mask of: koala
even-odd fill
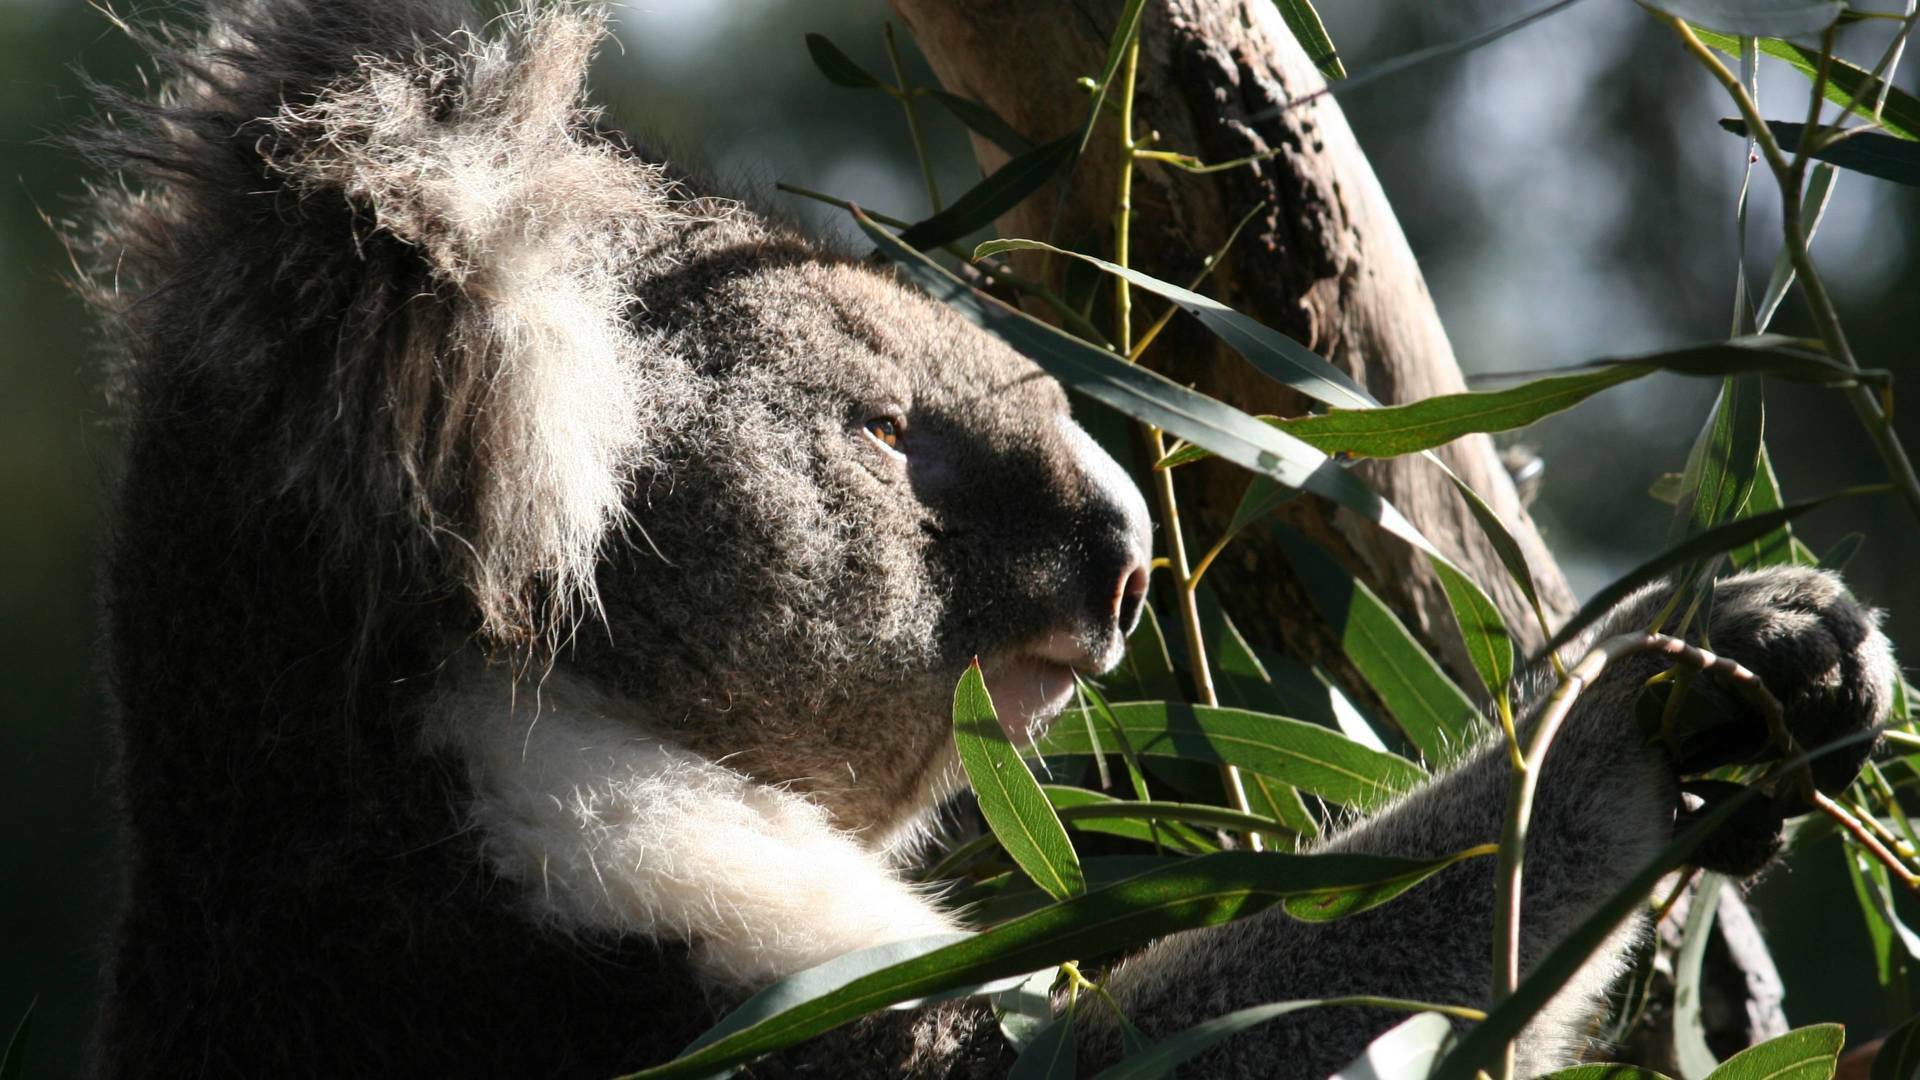
[[[1113,667],[1146,594],[1152,536],[1143,500],[1126,473],[1072,421],[1064,391],[1031,362],[923,295],[655,162],[586,102],[584,74],[606,27],[598,5],[560,0],[514,10],[479,30],[454,0],[209,0],[198,30],[138,31],[163,71],[153,97],[112,94],[83,147],[106,176],[72,241],[113,349],[109,387],[125,431],[103,572],[125,885],[92,1067],[99,1077],[370,1075],[610,1076],[667,1060],[756,988],[856,948],[958,930],[965,920],[907,875],[940,806],[963,787],[947,720],[956,678],[977,656],[1008,731],[1028,734],[1064,707],[1075,680]],[[1477,859],[1445,871],[1382,911],[1320,926],[1270,914],[1165,939],[1116,965],[1106,986],[1150,1038],[1257,1001],[1356,992],[1465,1003],[1487,1000],[1493,868]],[[1524,955],[1534,959],[1653,855],[1675,829],[1679,769],[1629,721],[1652,659],[1627,662],[1583,697],[1548,761],[1528,854]],[[1710,640],[1764,676],[1805,744],[1874,727],[1887,711],[1893,663],[1876,619],[1826,573],[1777,569],[1721,583]],[[877,1015],[751,1065],[751,1075],[1000,1076],[1012,1057],[985,1007],[963,1000]],[[1466,750],[1422,789],[1327,836],[1323,849],[1432,856],[1497,838],[1508,778],[1498,743]],[[1338,1067],[1398,1016],[1330,1008],[1268,1025],[1216,1047],[1190,1074],[1318,1077]],[[1628,925],[1531,1026],[1519,1047],[1529,1072],[1568,1063],[1639,925]],[[1665,597],[1657,588],[1627,603],[1587,639],[1646,625]],[[1117,1057],[1118,1033],[1091,1019],[1081,1061]]]

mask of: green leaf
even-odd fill
[[[1871,1069],[1870,1080],[1911,1080],[1920,1074],[1920,1015],[1907,1020],[1887,1036],[1875,1057]]]
[[[1886,84],[1865,70],[1836,57],[1829,59],[1825,97],[1860,117],[1871,119],[1873,103]],[[1889,89],[1880,120],[1886,129],[1902,138],[1920,140],[1920,100],[1896,87]],[[1760,38],[1759,51],[1787,62],[1811,81],[1815,78],[1820,61],[1820,51],[1775,38]],[[1729,55],[1737,55],[1739,47],[1737,37],[1695,26],[1694,30],[1703,42]]]
[[[1351,575],[1315,543],[1293,530],[1275,526],[1271,531],[1281,545],[1318,614],[1336,634],[1346,656],[1381,701],[1403,733],[1428,762],[1444,762],[1473,741],[1480,711],[1377,595]]]
[[[1812,169],[1802,195],[1802,218],[1806,241],[1810,244],[1824,215],[1831,193],[1837,170],[1831,163],[1821,162]],[[1755,329],[1764,331],[1797,276],[1787,251],[1783,249],[1776,256],[1763,297],[1755,312]]]
[[[1327,80],[1345,79],[1347,71],[1332,44],[1321,19],[1309,0],[1275,0],[1275,4],[1288,28],[1306,55]]]
[[[1672,1030],[1676,1063],[1684,1080],[1700,1080],[1720,1064],[1708,1045],[1701,1013],[1701,967],[1717,911],[1719,894],[1726,879],[1717,873],[1703,873],[1691,899],[1680,948],[1675,960]]]
[[[1654,368],[1643,365],[1623,365],[1575,374],[1541,379],[1504,390],[1440,395],[1402,405],[1365,409],[1335,408],[1323,414],[1273,421],[1280,428],[1323,451],[1361,457],[1392,457],[1438,447],[1469,434],[1497,432],[1522,427],[1569,408],[1604,389],[1650,374]]]
[[[1745,507],[1756,482],[1764,432],[1764,405],[1759,381],[1750,377],[1725,379],[1711,415],[1692,447],[1682,478],[1682,490],[1669,536],[1670,543],[1736,517]]]
[[[1472,665],[1493,699],[1503,699],[1510,685],[1514,669],[1514,650],[1511,635],[1500,613],[1483,591],[1452,563],[1431,559],[1459,626]]]
[[[1064,785],[1042,784],[1042,790],[1063,824],[1076,831],[1105,833],[1157,845],[1165,844],[1194,853],[1207,853],[1219,850],[1219,846],[1196,831],[1176,822],[1186,816],[1182,809],[1193,806],[1215,810],[1222,809],[1204,804],[1168,803],[1143,799],[1125,800],[1093,790]],[[1265,822],[1265,828],[1274,828],[1273,822]]]
[[[1075,1013],[1077,1001],[1070,1001],[1062,1015],[1042,1029],[1034,1039],[1018,1056],[1007,1074],[1008,1080],[1072,1080],[1076,1075]]]
[[[1829,1080],[1834,1074],[1839,1054],[1845,1042],[1845,1028],[1839,1024],[1820,1024],[1797,1029],[1740,1052],[1709,1074],[1708,1080]]]
[[[1920,186],[1920,143],[1876,132],[1858,132],[1840,141],[1826,144],[1811,152],[1811,156],[1849,170],[1910,186]],[[1788,152],[1797,152],[1806,126],[1798,122],[1768,121],[1768,126],[1782,149]],[[1719,122],[1724,129],[1743,136],[1747,133],[1746,121],[1736,118],[1723,118]]]
[[[1811,550],[1794,537],[1789,526],[1783,525],[1779,529],[1748,544],[1733,548],[1729,554],[1734,565],[1741,569],[1778,565],[1813,566],[1819,561]],[[1763,442],[1756,470],[1753,488],[1747,500],[1745,514],[1751,516],[1779,509],[1782,505],[1777,478],[1772,467],[1769,454]],[[1676,481],[1675,490],[1677,502],[1678,486]]]
[[[1003,1035],[1016,1052],[1023,1051],[1056,1019],[1051,998],[1051,988],[1061,975],[1057,969],[1044,969],[1025,980],[1018,986],[992,996],[990,1000]]]
[[[1149,819],[1244,832],[1270,832],[1284,829],[1281,823],[1270,818],[1209,805],[1177,802],[1123,800],[1085,789],[1051,785],[1042,788],[1063,821],[1082,828],[1094,823],[1142,822]],[[1144,839],[1144,829],[1130,834]]]
[[[1073,136],[1068,136],[1044,144],[1014,157],[963,194],[943,210],[905,230],[899,236],[899,241],[922,250],[953,242],[992,224],[1002,214],[1039,189],[1071,159],[1074,148]]]
[[[1413,1080],[1427,1076],[1433,1066],[1454,1041],[1453,1022],[1443,1014],[1435,1012],[1421,1012],[1403,1021],[1371,1041],[1362,1055],[1334,1074],[1328,1080]]]
[[[1555,635],[1547,646],[1550,651],[1565,645],[1606,614],[1626,596],[1670,571],[1691,561],[1720,553],[1764,537],[1779,526],[1808,511],[1835,499],[1887,490],[1883,485],[1869,488],[1848,489],[1815,499],[1787,505],[1777,510],[1734,520],[1707,530],[1654,556],[1598,592]]]
[[[1230,851],[1186,859],[1066,900],[889,967],[838,980],[831,987],[804,999],[787,994],[786,1006],[775,1013],[759,1006],[744,1020],[731,1014],[675,1061],[631,1074],[629,1080],[702,1077],[802,1040],[886,1006],[927,997],[952,987],[986,984],[1040,970],[1079,957],[1128,950],[1172,933],[1250,916],[1290,897],[1366,893],[1426,868],[1437,871],[1452,859],[1419,860],[1333,853],[1308,855]],[[778,989],[848,958],[844,957],[775,985],[742,1006],[745,1011]]]
[[[1144,756],[1167,756],[1235,766],[1271,777],[1344,806],[1369,806],[1411,789],[1427,777],[1421,767],[1401,757],[1365,747],[1316,724],[1281,716],[1173,702],[1114,703],[1110,709],[1136,751]],[[1040,755],[1093,753],[1083,725],[1057,724],[1034,745]]]
[[[1650,7],[1726,34],[1789,37],[1821,32],[1838,18],[1844,5],[1836,0],[1642,0]]]
[[[1166,640],[1153,607],[1147,604],[1142,611],[1140,621],[1128,638],[1126,650],[1121,665],[1102,679],[1102,683],[1110,694],[1135,699],[1170,700],[1184,696],[1170,659]]]
[[[1333,405],[1362,408],[1377,406],[1379,402],[1345,373],[1300,344],[1213,299],[1142,273],[1098,258],[1028,239],[1003,239],[984,242],[974,252],[975,259],[1014,250],[1040,250],[1082,261],[1174,303],[1195,317],[1262,372],[1312,398]]]
[[[24,1075],[26,1050],[32,1026],[33,1015],[37,1006],[37,997],[28,1006],[13,1030],[4,1052],[0,1054],[0,1080],[21,1080]]]
[[[1062,899],[1085,891],[1085,882],[1077,856],[1057,816],[999,722],[977,660],[971,664],[956,686],[953,709],[954,742],[985,820],[1014,862],[1051,896]]]
[[[834,85],[851,89],[884,89],[888,86],[851,59],[846,53],[824,36],[816,33],[807,33],[805,37],[806,46],[816,68]]]
[[[1129,1056],[1098,1074],[1094,1080],[1149,1080],[1170,1074],[1174,1067],[1200,1054],[1221,1041],[1288,1014],[1316,1007],[1353,1005],[1408,1008],[1417,1004],[1364,996],[1277,1002],[1240,1009],[1200,1023],[1162,1040],[1144,1052]],[[1432,1032],[1431,1026],[1424,1024],[1413,1031],[1423,1042]],[[1374,1074],[1343,1070],[1338,1076],[1358,1078]],[[1420,1073],[1388,1072],[1386,1076],[1396,1080]],[[1439,1016],[1432,1012],[1420,1016]]]
[[[991,141],[1011,156],[1017,156],[1034,148],[1034,144],[985,105],[967,98],[936,89],[928,89],[921,92],[943,106],[969,129]]]

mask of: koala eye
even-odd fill
[[[868,419],[864,424],[864,430],[868,436],[888,449],[900,454],[899,444],[905,424],[903,420],[895,416],[881,416]]]

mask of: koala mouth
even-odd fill
[[[1117,665],[1124,648],[1117,636],[1090,648],[1079,635],[1056,632],[1008,652],[982,661],[982,671],[1002,728],[1017,747],[1029,745],[1051,719],[1058,715],[1073,697],[1076,673],[1099,674]]]

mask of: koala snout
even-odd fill
[[[1114,459],[1070,419],[1062,417],[1058,423],[1086,481],[1086,497],[1076,525],[1078,546],[1084,554],[1083,574],[1085,633],[1085,655],[1077,667],[1103,671],[1118,662],[1126,637],[1139,622],[1148,590],[1152,532],[1146,503],[1135,483]]]

